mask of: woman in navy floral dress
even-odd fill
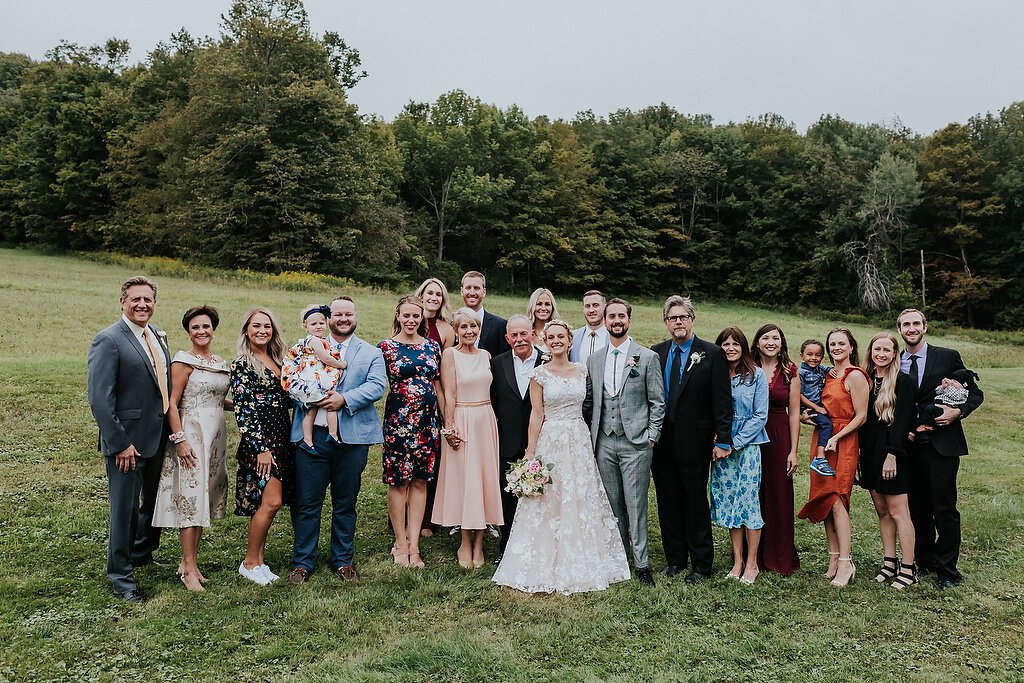
[[[238,356],[231,365],[230,380],[236,421],[241,437],[237,453],[238,469],[236,479],[235,514],[251,517],[246,556],[239,568],[239,574],[263,586],[278,578],[264,562],[264,553],[269,527],[282,504],[290,504],[294,495],[294,447],[290,440],[291,422],[289,411],[293,401],[281,386],[281,363],[285,349],[277,324],[269,311],[263,308],[252,308],[247,315],[238,344]]]
[[[404,566],[423,567],[418,545],[426,498],[426,484],[435,478],[439,446],[440,349],[436,342],[428,339],[423,304],[418,297],[407,295],[399,299],[392,328],[393,336],[378,344],[384,356],[390,387],[384,410],[383,480],[388,486],[388,514],[396,536],[392,552],[395,563]]]

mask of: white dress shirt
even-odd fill
[[[144,332],[146,328],[141,327],[129,319],[123,314],[122,319],[129,327],[141,345],[154,367],[154,370],[158,372],[162,370],[166,371],[163,358],[154,358],[144,337]],[[151,329],[149,333],[152,342],[157,348],[161,348],[161,343],[157,335]]]
[[[595,330],[588,327],[583,327],[581,338],[579,344],[579,362],[586,365],[588,359],[593,353],[602,349],[608,344],[609,334],[607,328],[602,325]]]
[[[610,396],[615,396],[623,382],[626,369],[626,364],[629,348],[632,341],[631,337],[627,337],[627,340],[616,348],[609,343],[606,350],[606,357],[604,379],[604,388]],[[620,351],[617,355],[613,352],[616,350]]]
[[[352,337],[347,338],[344,342],[339,342],[330,335],[328,335],[327,340],[330,347],[330,351],[339,353],[341,357],[344,361],[348,347]],[[318,408],[314,421],[314,426],[327,427],[327,422],[326,411]]]
[[[535,366],[539,351],[535,347],[533,352],[525,361],[521,360],[515,353],[512,354],[515,373],[519,391],[521,397],[525,399],[529,387],[530,375]]]
[[[479,322],[479,331],[476,339],[473,345],[477,348],[479,348],[479,343],[482,336],[483,326],[484,320],[485,310],[482,306],[478,311],[474,311],[474,313],[477,317]]]

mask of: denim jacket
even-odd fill
[[[769,401],[769,390],[766,376],[761,368],[756,367],[752,381],[748,376],[742,383],[739,376],[731,378],[733,410],[732,432],[733,448],[739,450],[750,445],[767,443],[769,439],[765,428],[767,421]]]
[[[798,372],[801,384],[801,394],[813,403],[821,405],[821,399],[826,377],[832,367],[819,364],[816,368],[812,368],[805,363],[801,363]]]

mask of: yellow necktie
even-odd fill
[[[159,347],[154,344],[149,333],[148,326],[143,331],[143,336],[145,340],[150,354],[161,395],[163,410],[163,414],[167,414],[169,407],[169,396],[167,379],[166,374],[163,368],[163,358]]]

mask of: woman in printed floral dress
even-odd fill
[[[422,301],[413,294],[399,298],[392,327],[392,336],[378,344],[384,357],[390,385],[390,392],[386,400],[383,423],[383,482],[388,485],[388,514],[396,536],[392,552],[395,563],[404,566],[424,567],[418,545],[426,498],[427,482],[435,479],[439,445],[440,349],[437,343],[426,338],[427,330]]]

